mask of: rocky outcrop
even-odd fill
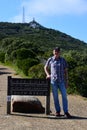
[[[44,113],[45,111],[45,109],[42,105],[39,99],[35,97],[31,96],[18,96],[14,95],[13,97],[12,95],[11,102],[11,106],[12,110],[10,111],[14,112],[27,113]]]

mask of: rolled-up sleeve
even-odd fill
[[[50,63],[51,59],[50,57],[46,62],[45,66],[50,67]]]

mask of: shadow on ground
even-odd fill
[[[11,72],[6,72],[7,68],[0,68],[0,75],[7,74],[11,74]],[[5,72],[4,73],[4,71],[5,71]]]
[[[7,74],[13,74],[10,72],[0,72],[0,75]]]
[[[87,117],[78,116],[74,116],[74,115],[70,118],[65,117],[67,116],[62,115],[59,117],[53,116],[55,115],[51,115],[39,114],[34,115],[36,114],[27,114],[19,113],[21,114],[18,113],[14,114],[16,113],[12,113],[12,114],[9,115],[16,116],[21,116],[35,118],[41,118],[54,119],[65,119],[78,120],[87,120]]]
[[[0,68],[0,70],[7,70],[7,68]]]

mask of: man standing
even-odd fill
[[[66,89],[68,86],[68,77],[67,64],[66,60],[62,57],[60,57],[60,48],[56,47],[53,51],[53,56],[48,59],[44,67],[45,72],[47,76],[47,78],[51,78],[52,91],[53,95],[55,108],[56,112],[56,116],[60,116],[61,109],[58,96],[58,88],[60,91],[62,96],[63,110],[65,115],[69,118],[71,117],[71,116],[68,111],[68,105],[67,94]],[[50,72],[49,70],[50,68]]]

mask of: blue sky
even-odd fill
[[[23,8],[24,6],[25,22],[27,22],[27,23],[33,20],[34,17],[36,21],[45,27],[50,28],[57,30],[58,30],[71,36],[77,39],[79,39],[87,43],[87,0],[0,0],[0,22],[9,22],[18,23],[22,23],[23,19]]]

